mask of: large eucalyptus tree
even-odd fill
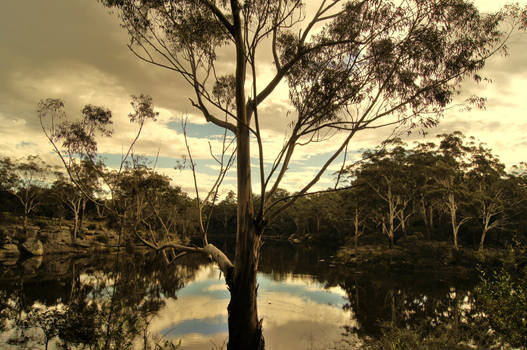
[[[404,124],[408,127],[435,125],[465,78],[482,79],[477,73],[482,69],[487,58],[502,50],[510,32],[501,32],[504,19],[510,19],[512,30],[525,24],[519,8],[510,8],[495,14],[481,15],[473,4],[464,0],[385,0],[319,1],[317,8],[311,14],[303,0],[98,0],[118,13],[130,36],[129,49],[140,59],[173,72],[188,83],[191,103],[207,121],[232,132],[236,138],[237,220],[235,256],[233,262],[207,241],[206,231],[202,224],[203,247],[170,247],[210,254],[222,269],[231,295],[229,307],[229,349],[260,349],[264,343],[257,311],[257,290],[256,277],[263,229],[268,222],[293,204],[298,197],[309,192],[332,163],[346,153],[351,140],[359,131]],[[262,138],[262,104],[282,82],[287,83],[291,108],[294,116],[282,148],[270,163],[265,162]],[[312,177],[299,186],[297,193],[289,198],[276,198],[276,194],[297,148],[328,137],[340,132],[338,144]],[[260,202],[253,202],[250,139],[256,140]],[[256,69],[265,57],[271,57],[275,72],[269,80],[257,76]],[[471,102],[481,102],[476,97]]]

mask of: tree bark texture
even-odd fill
[[[261,231],[257,231],[252,194],[249,122],[246,106],[245,88],[246,64],[242,32],[240,22],[240,11],[237,1],[231,0],[236,46],[236,55],[235,92],[237,123],[236,133],[237,137],[237,195],[238,199],[237,218],[236,247],[232,282],[229,286],[231,298],[228,308],[229,335],[228,350],[254,349],[256,350],[264,348],[261,323],[258,318],[257,307],[257,289],[256,278],[260,248]]]

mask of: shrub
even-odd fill
[[[502,269],[489,274],[482,272],[480,285],[476,288],[475,293],[476,305],[481,312],[484,320],[488,325],[502,341],[516,347],[521,347],[527,345],[527,281],[523,278],[513,278],[506,270]]]

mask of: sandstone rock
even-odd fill
[[[2,237],[9,236],[10,234],[9,230],[5,227],[0,227],[0,237]]]
[[[25,277],[35,276],[36,275],[38,271],[37,270],[42,266],[43,258],[42,256],[34,256],[27,259],[22,262],[22,265],[24,272]]]
[[[19,254],[19,251],[17,245],[12,243],[8,243],[10,244],[6,244],[1,248],[0,248],[4,253],[4,254],[8,253],[7,254],[11,253],[14,254]]]
[[[43,255],[44,251],[43,246],[41,241],[35,238],[29,238],[21,245],[22,251],[30,255],[36,256],[40,256]]]
[[[15,266],[17,264],[18,260],[18,256],[7,256],[5,257],[1,257],[0,260],[0,265],[7,267]]]
[[[14,244],[10,243],[8,244],[4,244],[2,248],[0,248],[0,259],[2,259],[10,257],[17,257],[20,253],[18,247]]]

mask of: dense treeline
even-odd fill
[[[382,232],[388,239],[390,244],[394,244],[398,238],[412,233],[430,240],[450,240],[457,250],[460,244],[476,246],[483,250],[486,241],[501,245],[518,240],[524,240],[526,236],[527,190],[527,175],[525,164],[515,167],[507,174],[504,166],[485,144],[478,143],[472,138],[467,139],[459,131],[449,134],[443,134],[438,145],[431,143],[418,143],[410,150],[399,140],[394,140],[376,149],[363,153],[363,161],[346,169],[345,173],[355,188],[349,192],[345,202],[353,205],[353,218],[357,225],[353,235],[359,236],[362,232]]]
[[[297,241],[323,241],[330,245],[373,243],[383,242],[393,245],[402,237],[411,236],[424,240],[437,240],[450,241],[456,249],[462,245],[483,249],[486,244],[501,246],[527,240],[527,168],[525,164],[513,167],[509,173],[489,148],[457,132],[441,135],[439,144],[418,142],[411,148],[398,139],[387,142],[375,149],[364,152],[360,161],[343,169],[339,176],[347,185],[347,189],[304,196],[266,227],[265,235],[269,238],[290,239]],[[35,156],[15,160],[6,157],[0,158],[1,189],[1,211],[14,213],[23,219],[25,227],[33,216],[73,220],[72,239],[76,239],[85,219],[106,221],[108,226],[120,231],[123,239],[134,240],[139,235],[151,241],[189,238],[198,234],[200,222],[199,209],[205,217],[203,221],[212,239],[234,237],[236,221],[236,196],[232,191],[213,205],[201,206],[178,186],[172,185],[169,178],[154,171],[136,159],[118,172],[107,168],[102,163],[82,162],[74,169],[77,179],[84,181],[81,188],[72,183],[68,177]],[[277,195],[285,199],[293,195],[281,189]],[[112,186],[102,186],[101,176]]]
[[[102,163],[95,164],[86,160],[73,168],[77,181],[81,178],[82,186],[72,182],[66,174],[46,164],[37,156],[29,156],[21,159],[0,158],[1,185],[0,189],[1,203],[1,210],[4,221],[13,219],[12,214],[23,218],[24,228],[43,217],[58,220],[59,224],[64,218],[72,221],[71,237],[74,241],[82,230],[83,221],[88,220],[105,221],[108,227],[121,231],[123,239],[132,239],[132,235],[127,233],[141,231],[152,235],[151,240],[164,235],[192,235],[195,231],[195,214],[192,199],[177,186],[172,186],[168,177],[159,174],[143,165],[129,164],[119,171],[109,169]]]
[[[362,241],[369,242],[383,240],[390,245],[396,244],[399,239],[411,235],[422,240],[449,240],[457,250],[462,245],[483,249],[486,244],[504,246],[527,240],[527,169],[524,163],[514,167],[508,172],[500,161],[485,144],[478,143],[472,138],[467,138],[459,132],[441,135],[439,144],[418,142],[411,148],[398,139],[386,142],[375,149],[364,152],[360,161],[345,168],[340,175],[348,180],[349,188],[342,191],[303,198],[288,214],[288,218],[295,222],[296,231],[301,234],[311,233],[312,237],[323,239],[330,238],[356,246]]]

